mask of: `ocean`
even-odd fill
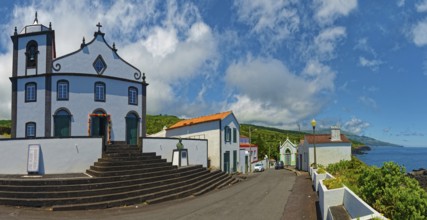
[[[395,162],[400,165],[406,166],[406,172],[410,172],[414,169],[424,168],[427,169],[427,148],[423,147],[398,147],[380,146],[377,147],[371,147],[372,151],[366,151],[366,154],[360,155],[356,155],[360,160],[369,165],[373,165],[378,167],[382,166],[384,162],[391,161]]]

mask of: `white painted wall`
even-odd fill
[[[172,162],[172,156],[173,150],[177,149],[175,145],[179,142],[179,138],[171,138],[147,137],[142,139],[142,147],[143,145],[142,151],[145,153],[154,152],[162,157],[162,159],[167,159],[168,162]],[[208,140],[204,139],[181,139],[185,149],[188,149],[188,153],[189,165],[202,165],[207,168],[208,152]]]
[[[323,143],[321,144],[316,144],[317,165],[318,164],[326,166],[332,163],[336,163],[342,160],[351,160],[351,143]],[[312,144],[307,144],[306,140],[299,151],[303,156],[302,170],[308,171],[310,164],[314,163],[314,148]]]
[[[234,166],[233,155],[233,151],[237,152],[237,160],[236,162],[237,166],[236,170],[239,166],[239,155],[238,157],[240,146],[240,128],[239,124],[237,120],[232,113],[227,116],[221,122],[221,142],[222,146],[221,157],[221,170],[224,170],[223,156],[226,151],[230,151],[230,169],[232,173],[232,171]],[[225,127],[228,126],[231,128],[231,142],[225,142]],[[233,141],[233,128],[236,128],[237,130],[236,142]]]
[[[102,108],[110,115],[112,123],[111,140],[116,141],[126,141],[126,125],[125,116],[131,111],[137,112],[140,118],[142,115],[142,105],[141,101],[142,95],[142,84],[138,82],[130,82],[92,76],[87,77],[64,75],[64,76],[56,75],[52,77],[52,115],[59,109],[63,107],[69,110],[72,115],[71,132],[71,136],[88,136],[88,122],[89,116],[95,109]],[[57,101],[57,80],[68,80],[69,84],[69,101]],[[106,102],[94,102],[94,84],[99,81],[105,83],[106,87]],[[128,88],[131,86],[138,88],[138,105],[128,105]],[[139,130],[139,137],[141,134],[141,119],[138,126]],[[54,121],[52,117],[52,136],[54,131]]]
[[[197,139],[199,138],[208,139],[209,149],[208,155],[211,161],[211,167],[214,169],[220,169],[224,171],[223,157],[226,151],[230,151],[230,171],[232,172],[234,166],[233,157],[233,151],[236,151],[237,157],[236,169],[238,170],[239,166],[239,140],[240,134],[239,125],[236,119],[233,114],[230,114],[221,121],[214,121],[191,125],[173,129],[166,130],[166,137],[172,137],[193,138]],[[233,128],[237,129],[236,144],[233,141],[225,143],[225,139],[224,128],[228,125],[231,129],[233,133]],[[233,134],[231,134],[231,138],[233,138]]]
[[[41,174],[75,173],[84,173],[96,160],[102,156],[102,138],[68,138],[56,139],[51,138],[47,139],[28,139],[0,140],[0,174],[27,174],[28,144],[40,144],[41,148],[40,155],[40,161],[39,165]]]
[[[102,75],[110,76],[127,79],[131,80],[140,81],[135,79],[134,74],[140,71],[135,68],[121,60],[117,55],[112,49],[108,47],[101,34],[99,34],[94,40],[82,49],[77,51],[73,54],[65,57],[60,57],[53,62],[54,68],[58,63],[62,68],[58,71],[53,69],[52,72],[77,73],[84,73],[98,75],[94,68],[93,64],[98,55],[101,55],[107,66],[105,70]],[[80,45],[76,45],[77,49]]]
[[[219,121],[214,121],[182,127],[174,129],[166,130],[166,137],[175,137],[190,138],[199,139],[197,138],[207,139],[209,148],[208,151],[208,156],[211,161],[211,167],[215,169],[220,169],[220,140]]]
[[[44,137],[45,131],[44,117],[45,113],[45,77],[32,77],[30,78],[24,78],[18,79],[17,84],[17,123],[16,138],[25,137],[25,124],[28,122],[36,122],[36,137]],[[37,95],[36,102],[25,102],[25,84],[29,82],[33,82],[37,84]]]

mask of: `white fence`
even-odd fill
[[[172,162],[172,158],[173,150],[178,148],[176,146],[179,140],[178,138],[151,137],[143,137],[142,140],[142,151],[145,153],[154,152],[158,155],[160,155],[163,159],[167,159],[168,162]],[[182,141],[184,148],[188,150],[189,165],[203,165],[204,168],[208,166],[208,139],[184,139],[183,137]]]
[[[370,206],[355,194],[350,189],[345,186],[341,188],[335,189],[327,189],[325,185],[323,184],[323,180],[327,179],[334,178],[330,173],[322,174],[318,174],[316,169],[310,168],[310,171],[314,187],[319,194],[319,205],[323,220],[329,220],[333,219],[330,211],[330,207],[336,206],[343,205],[347,211],[351,219],[366,220],[376,217],[380,219],[387,219],[379,213]]]
[[[77,173],[84,173],[96,160],[102,156],[102,138],[76,137],[70,138],[47,138],[25,139],[0,139],[0,174],[27,174],[28,150],[28,146],[34,144],[40,145],[39,170],[39,174]]]

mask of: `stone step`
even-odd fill
[[[164,159],[157,158],[155,159],[134,160],[132,161],[118,160],[102,159],[98,159],[98,161],[93,164],[96,166],[121,166],[147,164],[156,163],[165,162],[168,160]]]
[[[176,169],[176,166],[171,166],[167,164],[162,165],[164,166],[160,166],[152,168],[146,168],[129,170],[109,171],[97,171],[89,169],[85,172],[91,176],[98,177],[119,176],[145,173],[147,174],[159,171],[171,170]]]
[[[134,156],[116,157],[110,157],[106,156],[102,158],[98,159],[98,161],[137,161],[146,160],[154,159],[158,159],[162,158],[158,156],[154,157],[150,156],[148,157],[146,156],[136,155]]]
[[[138,159],[134,160],[136,159],[128,158],[124,157],[123,159],[119,158],[108,158],[110,157],[100,158],[99,157],[98,162],[111,162],[130,161],[128,162],[143,161],[160,160],[162,160],[163,159],[159,156],[141,156],[143,157],[139,156],[138,155]]]
[[[135,152],[137,153],[127,151],[125,152],[121,152],[109,153],[105,153],[103,156],[103,158],[108,158],[125,157],[141,157],[143,156],[141,152]],[[148,157],[152,157],[150,156],[145,156]]]
[[[108,166],[112,167],[117,166],[123,166],[136,165],[140,165],[158,163],[165,163],[168,161],[165,159],[151,159],[149,160],[145,160],[127,161],[119,161],[121,160],[116,161],[108,160],[104,160],[98,161],[94,163],[94,166]]]
[[[81,204],[61,205],[56,205],[52,207],[52,210],[57,211],[74,210],[91,209],[110,208],[108,207],[118,206],[131,205],[145,202],[152,201],[156,198],[162,198],[172,194],[176,194],[182,191],[188,191],[194,188],[199,188],[198,185],[205,183],[207,179],[203,179],[196,182],[190,184],[186,182],[183,186],[160,191],[160,190],[151,193],[138,196],[134,196],[121,199],[111,200],[113,201],[98,202],[94,202]],[[191,195],[191,193],[185,193],[180,194],[181,198]],[[216,175],[213,175],[211,173],[209,179]]]
[[[133,175],[122,177],[107,177],[93,178],[93,180],[99,180],[95,182],[83,183],[77,183],[57,185],[48,185],[34,181],[31,181],[35,184],[27,185],[20,185],[16,184],[10,185],[0,185],[0,191],[25,192],[55,191],[62,191],[85,190],[110,188],[127,185],[131,185],[154,182],[163,180],[167,180],[173,178],[177,178],[183,176],[187,176],[195,173],[204,172],[209,172],[201,166],[188,166],[190,167],[181,168],[177,170],[163,171],[158,173],[160,175],[154,175],[148,178],[146,174]]]
[[[130,170],[134,170],[147,168],[151,168],[165,166],[172,166],[172,163],[170,162],[160,162],[158,163],[138,164],[134,164],[118,166],[114,165],[115,166],[105,165],[101,165],[103,166],[98,165],[90,166],[90,170],[92,170],[100,172],[117,171]]]
[[[142,154],[141,150],[139,149],[108,149],[104,152],[107,154],[112,153],[125,153],[123,152],[129,153]]]
[[[174,178],[164,179],[153,182],[142,183],[130,185],[127,184],[119,186],[90,189],[82,189],[63,191],[35,191],[31,192],[15,191],[0,191],[0,198],[11,198],[32,199],[36,198],[40,199],[45,198],[64,198],[85,197],[102,195],[118,193],[126,192],[135,191],[143,189],[148,191],[153,188],[157,188],[163,185],[167,185],[182,186],[181,182],[195,181],[195,180],[209,176],[210,174],[209,172],[197,171],[199,172],[194,172],[188,175],[181,176]]]
[[[195,186],[190,187],[186,186],[175,192],[167,195],[157,197],[146,201],[146,203],[151,204],[159,203],[162,202],[190,196],[201,190],[202,190],[213,184],[217,185],[217,184],[221,183],[222,180],[227,177],[224,173],[220,172],[216,172],[209,177],[199,181]]]
[[[74,206],[79,204],[92,203],[108,202],[114,200],[118,200],[122,199],[125,200],[128,198],[139,197],[147,199],[151,199],[177,193],[183,190],[187,190],[193,188],[197,188],[198,184],[203,184],[212,179],[219,174],[213,174],[209,173],[207,178],[199,178],[197,177],[187,180],[145,189],[141,189],[117,193],[113,193],[91,196],[85,196],[54,198],[27,198],[23,199],[17,198],[6,198],[0,197],[0,205],[26,206],[35,207],[67,206],[68,205]]]
[[[120,176],[102,177],[97,177],[93,178],[89,177],[85,178],[69,178],[57,179],[33,178],[29,179],[25,178],[4,178],[0,179],[0,187],[4,185],[23,186],[44,186],[67,185],[90,184],[110,182],[118,181],[133,180],[143,178],[148,178],[157,177],[165,175],[172,175],[178,172],[184,172],[188,170],[195,169],[199,169],[203,167],[200,165],[196,165],[194,166],[190,166],[177,169],[173,169],[155,172],[149,173],[136,174]]]

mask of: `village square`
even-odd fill
[[[120,57],[115,43],[106,42],[102,23],[94,24],[94,32],[92,40],[83,38],[80,45],[75,45],[76,50],[57,58],[54,23],[40,24],[36,11],[33,22],[23,27],[15,27],[11,37],[13,44],[13,59],[10,79],[12,91],[11,116],[11,138],[0,139],[0,218],[73,219],[114,218],[131,219],[137,216],[146,216],[151,219],[243,219],[329,219],[333,216],[364,217],[383,217],[347,188],[343,188],[338,199],[325,198],[329,193],[321,181],[335,177],[316,171],[330,164],[351,160],[351,142],[340,130],[340,126],[332,126],[327,134],[316,134],[316,120],[311,120],[312,133],[307,133],[302,140],[283,139],[278,146],[278,155],[261,155],[257,145],[252,143],[252,134],[257,128],[249,128],[249,136],[243,136],[237,115],[231,110],[222,112],[213,110],[212,114],[181,120],[154,134],[147,134],[147,94],[151,73],[145,73]],[[296,207],[305,207],[298,211]],[[96,210],[87,212],[81,210]]]

